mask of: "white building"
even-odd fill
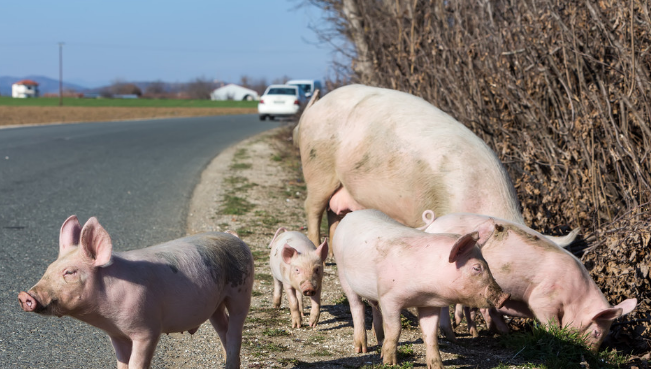
[[[38,97],[39,95],[38,87],[38,83],[34,81],[25,79],[17,82],[12,85],[12,98],[25,98]]]
[[[235,100],[239,101],[244,100],[248,101],[257,100],[260,98],[257,92],[253,90],[237,85],[233,84],[229,84],[222,87],[215,89],[211,94],[211,100]]]

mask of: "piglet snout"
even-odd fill
[[[500,308],[501,308],[510,297],[510,294],[508,293],[501,293],[496,302],[495,307],[499,309]]]
[[[37,300],[29,294],[28,293],[23,291],[19,293],[18,298],[20,304],[22,309],[27,312],[32,312],[36,310],[39,304]]]
[[[301,284],[301,289],[304,296],[313,296],[316,294],[316,290],[313,284],[309,282],[305,282]]]
[[[499,309],[503,306],[506,301],[510,298],[510,294],[503,292],[501,288],[495,283],[489,285],[486,290],[486,298],[488,303]]]

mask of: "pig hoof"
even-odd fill
[[[446,332],[445,335],[447,340],[451,342],[457,342],[455,334],[452,332]]]
[[[395,355],[387,355],[387,356],[383,358],[383,364],[388,365],[398,365],[397,360],[395,357]]]

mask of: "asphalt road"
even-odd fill
[[[76,214],[83,225],[88,218],[95,216],[112,237],[114,250],[121,251],[143,247],[184,236],[189,200],[204,168],[221,150],[245,138],[278,126],[275,122],[260,122],[256,115],[242,115],[119,122],[56,125],[0,129],[0,368],[115,368],[114,353],[108,337],[101,331],[71,318],[53,318],[22,312],[16,297],[21,290],[27,290],[39,280],[47,267],[57,257],[59,229],[69,215]],[[155,366],[166,366],[158,359]]]

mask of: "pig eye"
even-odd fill
[[[295,268],[295,272],[298,273],[299,273],[299,268]]]
[[[79,277],[78,276],[78,270],[74,269],[64,270],[63,278],[66,283],[72,283],[77,281]]]
[[[601,335],[600,331],[599,330],[595,330],[593,331],[593,335],[595,338],[599,338]]]
[[[482,269],[481,265],[477,264],[473,266],[473,271],[479,273],[483,270]]]

